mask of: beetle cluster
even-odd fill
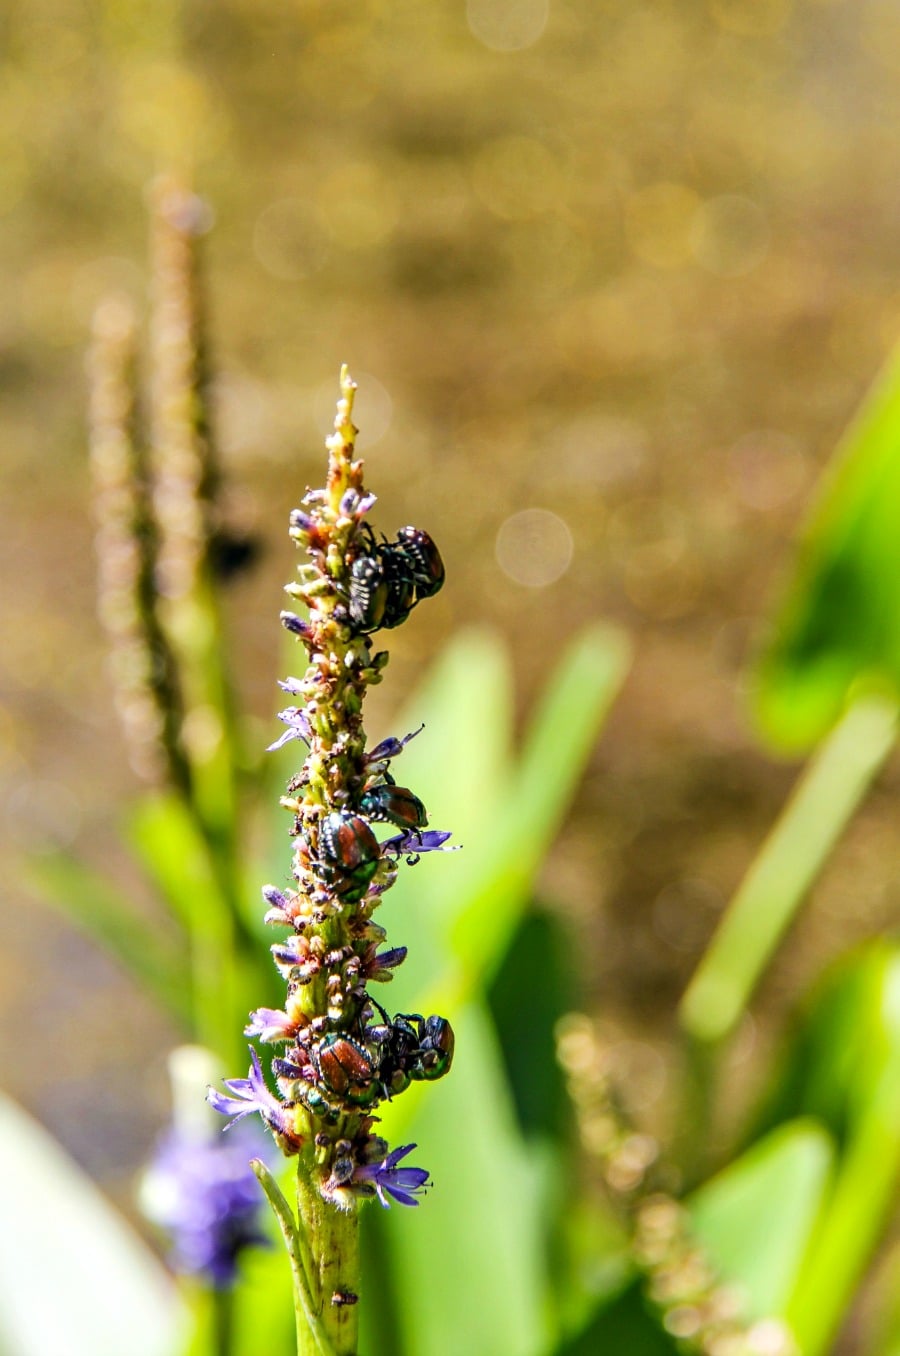
[[[352,559],[350,584],[347,599],[347,614],[352,627],[362,635],[384,628],[389,629],[401,624],[420,601],[437,593],[443,585],[445,573],[442,559],[434,542],[425,531],[410,526],[402,527],[393,543],[383,537],[379,542],[367,524],[361,532],[362,550]]]
[[[369,1018],[377,1011],[382,1021],[360,1020],[356,1031],[328,1031],[316,1038],[306,1034],[280,1058],[272,1063],[282,1091],[291,1101],[303,1104],[311,1114],[334,1124],[343,1113],[369,1109],[405,1090],[412,1081],[435,1081],[448,1072],[453,1059],[454,1037],[449,1021],[437,1015],[397,1014],[392,1020],[381,1006],[370,1000],[363,1010]]]

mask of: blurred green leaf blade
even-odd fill
[[[839,717],[847,701],[861,690],[886,689],[895,695],[900,687],[900,532],[900,350],[894,350],[841,441],[806,528],[796,563],[767,648],[755,670],[754,709],[762,733],[779,750],[795,753],[809,750]]]
[[[554,1031],[557,1022],[577,1001],[576,979],[570,959],[571,947],[559,919],[546,910],[532,910],[524,915],[486,995],[503,1054],[504,1064],[521,1131],[527,1137],[544,1135],[560,1139],[570,1122],[570,1106],[556,1052]]]
[[[462,904],[453,931],[453,944],[464,974],[473,987],[489,978],[501,958],[529,900],[538,871],[562,823],[601,726],[621,686],[630,662],[630,646],[623,632],[599,624],[588,628],[573,641],[549,679],[530,723],[505,804],[497,807],[496,819],[479,835],[477,850],[466,863],[466,883],[458,889]]]
[[[893,699],[872,695],[854,702],[804,771],[783,810],[749,868],[699,964],[680,1004],[680,1019],[685,1030],[696,1040],[719,1041],[732,1030],[750,1001],[755,985],[866,792],[895,744],[898,731],[898,705]]]
[[[104,875],[87,866],[71,853],[57,849],[54,853],[31,859],[26,868],[27,879],[36,891],[81,930],[104,946],[115,959],[139,981],[161,1006],[187,1031],[190,1022],[189,973],[183,937],[169,936],[139,915],[120,889]]]
[[[555,1349],[554,1356],[611,1356],[677,1356],[682,1347],[663,1329],[645,1298],[641,1279],[635,1279],[600,1306],[582,1332]]]
[[[780,1126],[698,1190],[688,1201],[693,1232],[724,1280],[736,1287],[742,1299],[744,1316],[750,1320],[783,1314],[820,1210],[834,1158],[832,1141],[823,1128],[810,1118]]]
[[[851,987],[853,967],[846,972],[847,994],[855,993],[866,1035],[860,1033],[856,1059],[850,1065],[840,1057],[835,1069],[845,1075],[846,1123],[833,1184],[786,1311],[805,1356],[819,1356],[829,1350],[883,1232],[900,1181],[900,949],[880,943],[872,953],[863,952],[856,963],[865,969],[865,982]]]

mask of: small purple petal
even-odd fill
[[[387,950],[376,955],[375,960],[376,967],[380,969],[390,969],[395,968],[401,964],[405,959],[407,954],[407,947],[401,946]]]
[[[262,894],[265,901],[274,908],[278,908],[287,912],[289,908],[289,902],[284,893],[272,884],[269,884],[262,887]]]
[[[298,731],[289,727],[272,743],[266,747],[266,752],[272,752],[278,750],[296,738],[300,737]]]
[[[303,639],[309,639],[312,634],[312,629],[307,621],[301,618],[295,613],[288,611],[282,611],[280,614],[280,619],[285,629]]]
[[[362,968],[362,972],[365,978],[371,981],[383,982],[393,979],[392,971],[400,965],[405,960],[407,953],[407,947],[401,946],[373,954],[365,963]]]
[[[289,1137],[294,1137],[291,1118],[283,1104],[268,1088],[265,1082],[257,1053],[251,1047],[251,1068],[247,1078],[223,1080],[226,1088],[235,1096],[229,1097],[212,1088],[207,1089],[207,1101],[218,1113],[231,1117],[231,1125],[257,1111],[273,1131]]]
[[[408,831],[385,840],[382,844],[382,850],[399,855],[406,853],[417,854],[434,851],[452,851],[459,850],[460,844],[449,847],[443,846],[452,835],[451,831],[426,830],[420,833],[416,831]]]
[[[283,690],[291,695],[300,695],[303,690],[303,680],[298,678],[289,676],[286,680],[278,680],[278,684]]]
[[[290,1019],[285,1011],[262,1007],[250,1013],[250,1021],[244,1029],[244,1036],[257,1037],[265,1043],[293,1038],[296,1031],[296,1024]]]
[[[308,743],[311,736],[311,732],[307,716],[301,707],[288,707],[278,713],[278,719],[285,723],[287,728],[278,739],[268,746],[266,751],[274,751],[280,748],[293,739],[301,739]]]
[[[405,746],[409,742],[424,729],[424,723],[415,730],[409,733],[401,739],[394,737],[389,737],[382,741],[366,755],[365,760],[367,764],[394,758],[400,754]]]
[[[213,1087],[207,1089],[206,1099],[210,1106],[218,1113],[232,1118],[231,1125],[224,1127],[228,1129],[246,1116],[254,1113],[259,1109],[254,1105],[243,1100],[226,1096]]]
[[[290,527],[294,529],[308,534],[311,533],[315,526],[314,519],[299,509],[293,509],[290,514]]]

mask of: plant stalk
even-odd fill
[[[302,1157],[298,1165],[297,1194],[300,1239],[308,1240],[308,1247],[302,1249],[308,1283],[309,1299],[330,1345],[323,1350],[320,1340],[308,1322],[301,1305],[297,1302],[297,1356],[356,1356],[358,1339],[358,1319],[357,1302],[360,1271],[359,1216],[356,1208],[344,1212],[325,1200]]]

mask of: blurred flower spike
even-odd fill
[[[291,815],[292,861],[290,886],[263,888],[267,922],[290,931],[270,949],[288,988],[283,1009],[261,1007],[251,1014],[246,1035],[279,1048],[270,1065],[277,1093],[270,1088],[255,1050],[249,1077],[226,1080],[227,1094],[210,1088],[209,1103],[233,1122],[258,1112],[284,1152],[297,1157],[299,1225],[313,1257],[304,1304],[340,1334],[340,1350],[349,1350],[353,1304],[330,1306],[331,1293],[355,1294],[358,1281],[345,1230],[355,1228],[358,1204],[369,1197],[415,1207],[429,1177],[426,1169],[399,1165],[415,1146],[392,1150],[372,1129],[377,1105],[402,1093],[413,1081],[434,1081],[449,1071],[455,1046],[451,1025],[441,1016],[388,1012],[368,994],[368,984],[388,982],[407,955],[405,946],[386,946],[386,933],[372,916],[403,865],[415,865],[422,854],[449,850],[449,832],[429,830],[425,804],[392,776],[394,763],[418,731],[380,741],[368,752],[361,711],[367,687],[380,682],[389,654],[374,647],[377,633],[399,626],[444,584],[444,567],[437,547],[426,531],[406,525],[391,540],[374,532],[366,518],[376,499],[363,487],[363,464],[353,458],[356,430],[350,420],[355,386],[344,368],[324,488],[310,490],[290,516],[290,536],[306,556],[287,592],[306,612],[282,611],[281,623],[307,649],[306,671],[279,684],[297,702],[279,713],[285,729],[269,748],[300,744],[306,759],[289,781],[281,803]],[[290,1245],[294,1224],[275,1188],[261,1176]]]
[[[268,1148],[262,1129],[250,1124],[239,1126],[235,1134],[223,1137],[215,1120],[198,1096],[198,1092],[219,1067],[217,1056],[200,1046],[180,1046],[171,1053],[169,1061],[173,1108],[173,1122],[160,1138],[140,1186],[140,1205],[147,1218],[169,1235],[171,1263],[177,1271],[196,1278],[218,1292],[230,1289],[237,1281],[239,1256],[249,1247],[270,1243],[260,1226],[261,1199],[250,1160]]]
[[[216,1290],[228,1289],[236,1282],[238,1257],[247,1247],[269,1244],[259,1225],[261,1201],[257,1182],[248,1162],[260,1150],[256,1137],[243,1132],[228,1138],[186,1132],[172,1127],[160,1141],[142,1186],[142,1202],[146,1215],[171,1236],[171,1261],[177,1271],[203,1279]]]

